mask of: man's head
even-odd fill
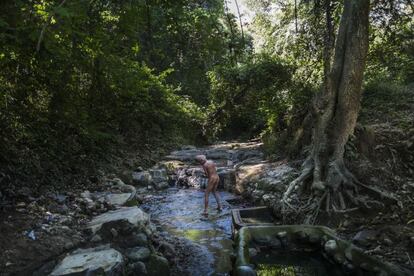
[[[201,164],[204,164],[207,160],[205,155],[197,155],[195,158],[195,160]]]

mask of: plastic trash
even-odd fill
[[[52,213],[48,212],[46,212],[46,215],[44,219],[45,223],[48,223],[53,221],[55,217]]]
[[[28,231],[27,236],[28,237],[33,240],[36,240],[36,238],[34,230],[30,230],[32,231]]]

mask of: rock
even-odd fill
[[[277,235],[280,239],[286,238],[287,236],[287,232],[285,231],[280,231],[282,232],[278,232]]]
[[[108,182],[111,183],[113,185],[117,185],[122,186],[126,185],[121,179],[117,178],[114,178]]]
[[[168,182],[160,182],[158,183],[154,183],[154,185],[155,189],[160,190],[166,189],[170,187],[169,186]]]
[[[87,224],[87,228],[91,230],[94,235],[101,227],[105,223],[112,222],[120,220],[126,220],[134,226],[146,226],[149,222],[149,216],[138,207],[123,207],[116,210],[107,212],[95,217]]]
[[[99,247],[95,248],[85,249],[75,251],[65,258],[58,264],[50,275],[54,276],[61,275],[79,275],[81,274],[90,275],[90,273],[103,273],[106,275],[121,275],[122,273],[124,262],[122,254],[114,249],[106,247]]]
[[[134,171],[132,174],[132,179],[134,184],[140,186],[146,186],[150,185],[152,181],[152,177],[150,173],[146,171],[138,172]]]
[[[135,247],[133,248],[127,249],[126,253],[126,257],[132,261],[136,262],[137,261],[143,261],[149,258],[149,257],[151,253],[149,249],[145,247]]]
[[[146,265],[148,275],[151,276],[166,276],[170,275],[170,270],[168,262],[166,258],[156,255],[151,255]]]
[[[90,192],[86,190],[87,191],[82,192],[80,195],[82,198],[87,199],[91,199],[91,193]]]
[[[220,178],[220,186],[224,188],[225,190],[229,191],[233,191],[234,188],[236,184],[236,174],[234,169],[219,169],[218,172],[218,174]]]
[[[384,244],[389,246],[393,245],[393,244],[392,240],[388,238],[384,238],[383,241]]]
[[[251,258],[256,256],[258,253],[256,249],[254,248],[249,248],[249,257],[251,257]]]
[[[128,275],[147,275],[147,272],[145,264],[142,262],[139,261],[134,263],[129,264],[127,268],[128,272]]]
[[[102,241],[102,239],[100,235],[97,234],[95,235],[91,238],[91,242],[97,243],[101,241]]]
[[[205,154],[208,160],[209,159],[220,160],[220,159],[223,160],[231,159],[232,155],[232,153],[225,149],[215,148],[214,148],[206,151]]]
[[[363,230],[361,231],[360,231],[354,236],[352,240],[353,242],[354,243],[361,246],[367,246],[375,242],[378,234],[379,233],[373,230]]]
[[[114,238],[118,237],[118,232],[115,228],[111,228],[111,230],[110,231],[113,237]]]
[[[168,178],[166,169],[150,169],[149,172],[151,176],[152,180],[153,183],[158,184],[156,183],[168,182]]]
[[[346,260],[345,259],[344,255],[340,253],[336,253],[335,255],[334,253],[333,259],[339,264],[344,264]]]
[[[181,148],[181,150],[196,150],[196,147],[192,145],[183,145]]]
[[[189,149],[187,150],[174,151],[169,155],[165,157],[167,158],[165,159],[170,160],[187,161],[194,162],[196,154],[197,155],[203,154],[206,153],[202,150],[194,149]]]
[[[55,199],[58,203],[62,203],[61,204],[65,202],[67,198],[67,196],[59,194],[58,193],[55,197]]]
[[[140,246],[144,246],[148,245],[148,240],[147,236],[143,233],[139,233],[135,235],[134,236],[132,241],[134,245]]]
[[[337,248],[338,248],[337,243],[335,240],[329,240],[325,243],[324,247],[325,251],[330,254],[332,254],[336,252]]]
[[[133,198],[133,194],[129,193],[123,193],[117,194],[111,193],[104,196],[104,201],[108,203],[109,205],[114,206],[122,206],[126,204],[127,202]]]
[[[239,162],[249,159],[262,159],[263,157],[264,156],[262,151],[258,150],[246,150],[248,151],[243,151],[235,152],[233,156],[233,158],[237,160]]]
[[[173,256],[175,253],[175,249],[173,245],[167,242],[163,241],[161,242],[160,243],[160,247],[163,253],[168,256]]]

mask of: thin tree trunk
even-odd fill
[[[239,20],[241,31],[242,39],[244,45],[244,32],[243,28],[242,19],[239,7],[238,2],[237,0],[234,0],[235,2],[238,14]]]
[[[40,33],[36,47],[36,52],[37,54],[40,50],[41,43],[43,39],[45,32],[48,26],[49,25],[52,18],[55,13],[53,10],[49,16],[45,24],[44,24]],[[63,6],[67,0],[63,0],[55,9],[55,10]]]
[[[234,55],[233,56],[235,63],[237,63],[237,59],[236,54],[233,47],[234,37],[234,32],[231,20],[227,3],[227,0],[224,1],[225,5],[225,11],[228,22],[231,35],[229,47],[230,53],[230,55]]]

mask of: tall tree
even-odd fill
[[[369,8],[369,0],[350,0],[345,2],[336,41],[333,61],[325,78],[322,90],[316,97],[314,103],[314,114],[316,118],[316,124],[313,131],[312,143],[310,152],[302,167],[302,174],[290,184],[283,198],[283,202],[288,205],[290,195],[297,185],[302,185],[312,178],[311,185],[312,190],[320,195],[318,207],[325,200],[327,211],[331,208],[340,209],[347,209],[346,202],[351,202],[357,204],[361,203],[359,198],[356,194],[356,184],[360,184],[344,165],[344,157],[345,145],[354,130],[360,106],[361,89],[368,48]],[[330,58],[325,60],[330,63]]]

